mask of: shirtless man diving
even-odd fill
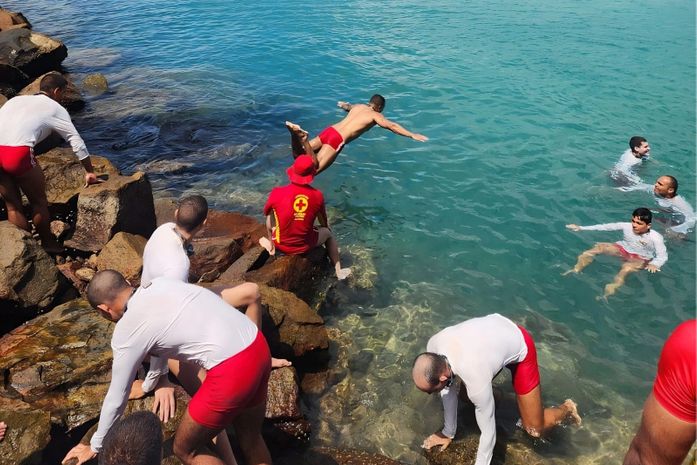
[[[310,140],[310,144],[316,155],[314,159],[318,174],[330,166],[334,161],[345,145],[357,138],[376,125],[389,130],[397,134],[417,141],[424,142],[428,140],[426,136],[411,132],[402,126],[385,118],[382,114],[385,104],[385,98],[375,93],[371,98],[368,104],[352,104],[341,101],[337,102],[338,107],[348,112],[347,116],[337,123],[324,129],[320,134]],[[296,137],[292,137],[300,126],[290,122],[285,123],[291,133],[292,148],[294,159],[306,152]]]

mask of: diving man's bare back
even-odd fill
[[[340,101],[337,106],[348,112],[345,118],[324,130],[310,141],[310,145],[316,153],[315,162],[318,173],[330,166],[334,161],[345,144],[351,142],[376,125],[389,130],[399,135],[423,142],[429,140],[426,136],[412,132],[397,123],[390,121],[381,114],[385,104],[384,98],[378,95],[374,95],[368,104],[352,104]],[[293,145],[293,152],[294,158],[306,152],[292,137]]]

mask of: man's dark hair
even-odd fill
[[[369,103],[373,104],[376,108],[384,109],[385,105],[386,102],[384,97],[378,94],[374,94],[371,98],[369,102]]]
[[[178,207],[178,211],[176,219],[176,224],[187,232],[192,232],[204,222],[207,216],[208,210],[208,205],[206,200],[203,196],[197,195],[193,195],[182,198],[179,202]]]
[[[636,148],[640,146],[643,142],[647,142],[647,141],[644,137],[638,136],[634,136],[630,138],[629,142],[629,146],[632,151]]]
[[[664,177],[668,178],[671,182],[671,186],[674,190],[674,194],[677,194],[678,190],[678,182],[676,178],[670,175],[664,175]]]
[[[647,208],[642,207],[635,209],[632,214],[632,217],[636,217],[638,218],[642,221],[647,224],[651,224],[652,220],[652,214],[650,210]]]
[[[124,277],[118,272],[114,270],[104,270],[95,274],[88,286],[86,292],[88,301],[92,307],[97,308],[98,305],[113,301],[123,289],[130,286]]]
[[[424,366],[424,370],[419,374],[425,378],[425,379],[430,386],[437,386],[440,382],[440,377],[447,367],[447,363],[445,358],[439,354],[428,352],[424,352],[416,356],[412,365],[415,366],[418,360],[422,358],[427,362]]]
[[[159,419],[156,415],[148,411],[138,411],[116,422],[110,429],[103,442],[103,447],[98,460],[99,465],[160,465],[162,458],[162,449],[163,435]]]
[[[49,93],[56,89],[64,89],[68,84],[66,79],[60,74],[56,72],[52,72],[47,74],[41,79],[39,87],[41,92]]]

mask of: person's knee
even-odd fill
[[[191,459],[193,458],[194,452],[191,448],[186,445],[179,434],[176,434],[173,443],[173,452],[183,463],[187,464],[191,463]]]
[[[246,294],[253,302],[259,300],[261,296],[260,291],[258,284],[249,282],[247,282],[242,285],[245,286],[245,292]]]

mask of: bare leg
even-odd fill
[[[524,429],[531,437],[539,437],[547,432],[552,428],[563,423],[565,421],[570,420],[580,426],[581,420],[577,412],[577,408],[575,403],[569,399],[557,407],[547,408],[543,409],[541,397],[541,390],[539,385],[528,393],[523,395],[517,395],[517,401]]]
[[[271,241],[266,237],[261,237],[259,240],[259,244],[271,255],[275,255],[275,247]]]
[[[258,284],[253,283],[244,283],[232,288],[224,289],[221,293],[221,297],[229,304],[237,308],[246,306],[245,315],[261,330],[262,326],[262,317],[261,298]],[[291,365],[291,362],[285,359],[272,358],[272,367],[277,368]]]
[[[171,373],[175,375],[182,386],[192,398],[205,379],[206,371],[193,364],[180,362],[177,360],[169,359],[168,364]],[[213,440],[213,449],[223,461],[225,465],[237,465],[226,431],[222,429]]]
[[[263,401],[262,403],[256,406],[245,409],[236,417],[233,423],[234,428],[247,465],[271,465],[271,457],[261,434],[261,429],[264,418],[266,405]]]
[[[301,155],[305,153],[304,147],[300,136],[304,133],[305,137],[309,136],[306,130],[305,132],[299,125],[286,120],[285,124],[291,135],[291,145],[293,157],[296,158]]]
[[[593,261],[595,255],[604,254],[615,256],[620,256],[620,253],[614,243],[597,243],[595,246],[579,255],[577,263],[576,263],[575,267],[562,274],[565,275],[572,273],[579,273]]]
[[[220,431],[205,427],[195,422],[191,417],[187,409],[176,432],[173,447],[175,455],[186,465],[226,465],[219,458],[207,452],[202,448],[210,442],[215,437],[219,435]],[[237,461],[233,461],[230,465],[237,465]]]
[[[320,227],[318,231],[319,235],[317,245],[325,244],[327,250],[331,261],[334,265],[337,279],[342,280],[348,277],[351,273],[351,268],[341,268],[338,245],[330,229],[325,227]]]
[[[317,154],[317,158],[319,163],[318,167],[317,174],[321,173],[323,171],[333,164],[338,155],[338,153],[333,147],[328,144],[322,145]]]
[[[41,239],[43,248],[48,252],[60,252],[64,250],[50,231],[50,219],[46,194],[46,189],[45,178],[43,172],[39,166],[34,166],[31,170],[21,176],[15,178],[18,185],[28,198],[33,210],[33,216],[32,221]]]
[[[1,442],[4,438],[7,428],[7,427],[6,423],[2,422],[0,422],[0,440]]]
[[[0,170],[0,196],[4,199],[7,211],[9,222],[20,228],[30,232],[31,229],[24,214],[22,209],[21,194],[16,184],[11,177]]]
[[[630,273],[639,271],[645,268],[645,263],[640,260],[631,260],[624,262],[620,270],[614,279],[612,283],[606,284],[603,297],[606,298],[614,294],[620,286],[621,287],[625,282],[626,276]]]

